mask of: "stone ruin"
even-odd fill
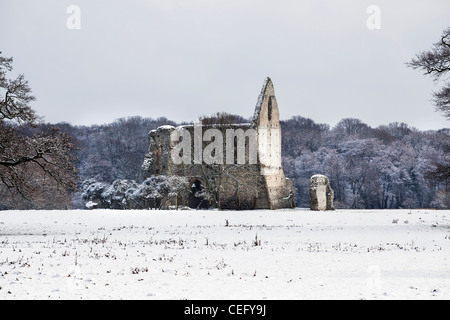
[[[318,174],[312,176],[310,180],[309,192],[310,194],[310,209],[318,211],[333,210],[335,209],[333,203],[334,196],[334,192],[330,185],[329,178],[324,175]]]
[[[149,147],[142,166],[144,178],[154,175],[161,175],[187,177],[192,189],[187,196],[176,198],[177,203],[194,208],[214,206],[223,209],[274,209],[295,207],[294,198],[294,188],[291,180],[285,177],[281,163],[281,131],[278,106],[271,78],[266,78],[259,96],[252,121],[246,124],[218,124],[206,125],[164,126],[149,132]]]

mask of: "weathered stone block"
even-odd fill
[[[331,187],[328,177],[319,174],[311,177],[309,190],[310,196],[310,209],[313,210],[323,211],[324,210],[335,210],[333,203],[334,196],[334,192]]]

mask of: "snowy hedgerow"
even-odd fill
[[[132,209],[132,204],[128,200],[127,195],[127,191],[130,189],[136,189],[138,185],[134,180],[118,179],[113,182],[101,195],[105,202],[109,204],[109,208],[114,209]]]
[[[99,182],[96,180],[91,178],[86,180],[82,182],[81,186],[82,190],[82,199],[88,209],[99,208],[108,208],[104,204],[102,194],[108,187],[107,183]]]
[[[178,206],[178,199],[185,196],[190,192],[190,188],[188,179],[184,177],[162,176],[151,176],[142,183],[138,185],[134,180],[120,179],[114,181],[111,185],[91,179],[85,180],[82,184],[83,193],[82,198],[87,209],[101,208],[122,209],[142,209],[155,208],[159,209],[167,207],[170,204]]]
[[[134,199],[141,202],[145,202],[147,208],[158,208],[160,209],[167,205],[170,200],[174,200],[177,204],[177,198],[187,195],[190,191],[190,188],[188,179],[184,177],[168,176],[159,175],[161,176],[152,176],[146,179],[137,189],[134,194]]]

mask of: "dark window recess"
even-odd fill
[[[272,117],[272,97],[269,97],[268,104],[268,120],[271,121]]]

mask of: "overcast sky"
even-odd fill
[[[430,94],[439,87],[427,76],[404,66],[417,52],[430,49],[445,28],[450,26],[450,0],[410,1],[397,0],[381,1],[349,0],[345,1],[253,0],[132,0],[124,1],[102,0],[0,0],[0,50],[5,56],[14,58],[14,72],[26,74],[37,100],[32,106],[48,122],[67,122],[84,125],[110,123],[116,118],[137,115],[154,118],[164,116],[175,121],[192,121],[200,115],[224,111],[248,117],[253,115],[255,104],[265,77],[269,76],[273,81],[282,120],[298,114],[332,126],[345,117],[358,118],[373,127],[394,122],[404,122],[423,130],[450,127],[449,123],[440,113],[434,112]],[[374,11],[366,12],[371,4],[380,8],[380,29],[368,29],[367,21],[374,23]],[[66,12],[71,4],[80,8],[80,29],[68,29],[67,19],[73,27],[76,16]]]

